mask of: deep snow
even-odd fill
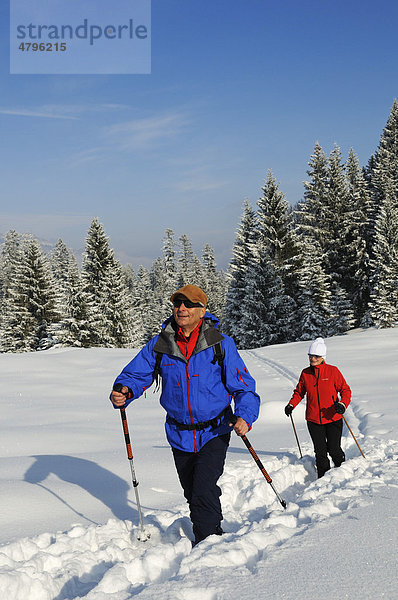
[[[338,469],[333,469],[317,481],[312,450],[304,419],[304,402],[293,413],[304,456],[300,461],[291,425],[283,411],[302,368],[307,365],[307,341],[241,352],[257,383],[262,402],[260,418],[248,436],[288,508],[284,511],[240,439],[234,435],[221,481],[225,536],[212,536],[191,550],[189,518],[163,430],[164,414],[152,390],[129,407],[127,412],[146,530],[152,535],[146,543],[136,540],[139,529],[131,476],[123,439],[119,411],[114,410],[107,399],[113,379],[136,351],[112,349],[55,349],[37,354],[1,355],[0,572],[1,597],[7,600],[126,600],[130,598],[173,600],[226,600],[267,599],[310,600],[398,598],[397,554],[397,459],[398,453],[396,395],[398,379],[398,329],[360,331],[328,340],[328,362],[338,365],[353,390],[353,401],[345,416],[366,455],[365,460],[345,427],[343,444],[348,460]]]

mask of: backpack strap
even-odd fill
[[[163,356],[161,352],[156,352],[156,356],[155,365],[153,373],[153,381],[155,381],[155,392],[158,391],[160,386],[161,368],[160,368],[162,357]]]
[[[221,371],[221,380],[225,387],[226,383],[226,377],[224,363],[224,355],[222,347],[221,342],[218,342],[213,346],[214,356],[211,362],[214,364],[217,362],[220,367]]]

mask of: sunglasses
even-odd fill
[[[173,300],[173,305],[175,308],[179,308],[183,303],[186,308],[193,308],[198,307],[203,308],[203,304],[199,303],[195,303],[186,298],[182,299],[180,298],[176,298],[178,299]]]
[[[319,355],[309,354],[309,356],[308,354],[309,358],[313,358],[317,359],[322,357]]]

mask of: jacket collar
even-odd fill
[[[187,359],[183,355],[176,342],[176,324],[172,316],[171,318],[164,323],[164,327],[157,340],[154,346],[154,352],[158,352],[175,356],[181,358],[187,363]],[[216,324],[218,324],[218,320],[209,313],[206,313],[203,319],[203,322],[199,332],[198,340],[194,349],[193,354],[195,354],[212,346],[213,346],[225,338],[216,328]]]

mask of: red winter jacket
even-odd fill
[[[351,399],[351,390],[338,368],[324,363],[314,367],[309,367],[303,370],[296,388],[289,403],[296,407],[306,394],[307,395],[306,420],[319,424],[324,424],[341,419],[342,415],[336,413],[334,406],[334,402],[339,401],[343,402],[347,408]]]

